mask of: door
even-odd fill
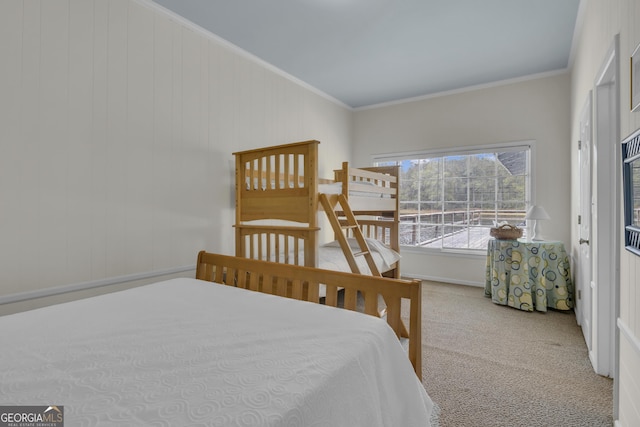
[[[576,275],[577,287],[576,312],[577,322],[581,325],[586,344],[591,354],[592,348],[592,335],[591,331],[592,325],[592,258],[590,242],[591,236],[591,220],[592,204],[591,181],[592,177],[591,170],[591,155],[592,151],[591,130],[592,124],[591,101],[591,94],[590,92],[582,112],[580,123],[579,162],[580,185],[579,220],[579,246],[578,263]]]

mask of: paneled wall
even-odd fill
[[[233,253],[233,151],[309,139],[320,139],[321,174],[328,176],[350,155],[351,110],[199,29],[175,17],[146,0],[2,0],[0,10],[0,297],[68,285],[153,272],[168,272],[194,265],[198,249]]]
[[[640,3],[636,0],[591,0],[583,2],[582,26],[578,36],[575,51],[575,60],[572,70],[572,139],[577,140],[579,136],[580,113],[589,92],[594,86],[597,76],[616,35],[619,35],[619,49],[620,125],[619,134],[622,139],[640,127],[640,112],[630,112],[630,75],[629,58],[640,41]],[[620,282],[619,314],[618,325],[620,332],[619,365],[619,377],[616,383],[618,390],[618,412],[616,425],[627,427],[640,425],[640,381],[640,258],[620,248]],[[577,207],[578,179],[578,168],[574,163],[574,198],[573,205]],[[623,211],[620,205],[619,209],[621,216]]]

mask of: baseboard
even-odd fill
[[[467,281],[455,279],[453,279],[446,277],[440,277],[434,276],[413,274],[410,273],[401,275],[404,277],[416,279],[423,280],[462,285],[477,287],[484,287],[484,282]]]
[[[186,272],[191,270],[195,271],[195,265],[191,265],[161,270],[120,276],[54,287],[8,295],[0,297],[0,305],[10,304],[48,297],[74,292],[87,290],[101,287],[119,285],[124,283],[131,282]]]

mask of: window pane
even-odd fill
[[[418,209],[419,203],[416,201],[402,201],[402,199],[399,203],[400,213],[401,215],[405,215],[414,214],[418,213]]]
[[[414,246],[420,246],[419,235],[419,224],[415,221],[411,221],[401,220],[399,229],[400,243],[401,245]]]
[[[415,160],[410,161],[405,161],[401,162],[400,175],[400,179],[404,181],[405,180],[415,180],[417,177],[417,173],[419,169],[417,165]]]
[[[470,156],[470,170],[469,175],[473,177],[481,177],[485,176],[492,177],[496,175],[496,156],[492,153],[488,153],[484,154],[479,154]]]
[[[515,151],[513,152],[507,152],[497,153],[496,156],[503,170],[509,175],[522,175],[526,173],[527,159],[527,151]]]
[[[421,236],[422,244],[429,243],[433,242],[435,240],[439,240],[442,236],[442,225],[421,225],[420,229],[421,231]]]
[[[437,225],[442,223],[442,210],[433,208],[428,203],[424,203],[424,208],[421,212],[420,218],[420,222],[424,224]]]
[[[432,201],[441,199],[442,189],[442,179],[422,179],[420,190],[420,197],[421,201],[427,200]]]
[[[517,211],[505,209],[499,212],[496,221],[499,223],[506,222],[513,225],[521,226],[525,224],[524,215]]]
[[[425,159],[421,160],[421,172],[427,179],[432,178],[438,178],[442,173],[443,158],[432,158],[430,159]]]
[[[493,203],[496,198],[496,187],[495,183],[496,181],[495,176],[488,178],[479,178],[473,179],[470,183],[470,196],[469,194],[470,203],[487,202]]]
[[[468,197],[467,190],[468,179],[465,177],[459,177],[455,178],[444,178],[444,201],[466,201]]]
[[[444,158],[444,173],[445,177],[466,177],[468,173],[467,162],[467,156],[449,156]]]
[[[400,228],[400,245],[419,246],[423,246],[431,244],[434,242],[438,242],[442,237],[442,226],[438,224],[428,225],[430,224],[422,224],[416,221],[401,221]]]
[[[467,208],[467,204],[464,202],[456,202],[452,203],[445,203],[445,208],[443,214],[442,223],[444,227],[443,232],[444,233],[443,238],[445,238],[453,233],[457,233],[459,231],[459,227],[466,227],[470,222],[470,213]],[[451,247],[456,247],[467,248],[467,240],[454,240],[459,241],[462,246],[450,246],[453,244],[450,239],[449,244],[444,244],[444,246]]]
[[[509,201],[514,200],[524,200],[524,197],[526,185],[524,176],[508,176],[506,177],[498,178],[498,196],[499,200]]]
[[[631,205],[633,210],[632,212],[631,225],[638,227],[640,227],[640,160],[636,159],[635,161],[631,162],[630,167],[631,171],[630,172],[632,185],[631,190]]]
[[[443,247],[450,248],[464,248],[468,247],[469,241],[469,235],[467,227],[459,226],[448,226],[446,235],[443,238]]]

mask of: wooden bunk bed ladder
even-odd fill
[[[362,274],[358,266],[355,258],[359,256],[364,256],[372,276],[382,277],[382,276],[371,254],[371,251],[362,232],[361,228],[354,213],[350,207],[346,194],[341,194],[328,196],[327,194],[319,193],[319,202],[327,216],[334,231],[335,237],[339,243],[344,254],[353,273],[358,274]],[[347,240],[347,233],[343,232],[348,229],[358,244],[359,251],[355,252]],[[400,322],[398,326],[400,329],[402,337],[409,337],[408,332],[403,322]],[[384,319],[387,315],[387,307],[378,311],[378,316]],[[338,216],[338,211],[341,211],[346,220],[341,222]]]
[[[334,231],[335,237],[339,243],[344,254],[353,273],[362,274],[358,266],[355,258],[363,255],[373,276],[381,276],[381,275],[372,256],[368,245],[356,218],[350,207],[347,199],[344,194],[332,195],[331,200],[326,194],[322,193],[319,196],[319,201],[325,212]],[[354,251],[347,240],[347,235],[343,231],[347,229],[350,230],[355,239],[358,244],[358,251]],[[345,225],[341,224],[336,208],[339,206],[340,211],[344,214],[346,221]]]

